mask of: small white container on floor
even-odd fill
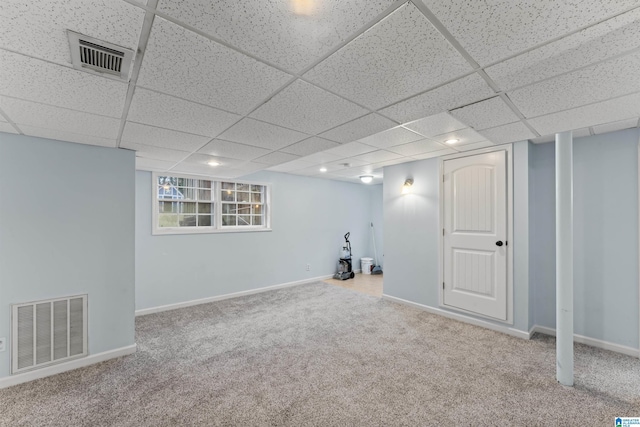
[[[371,274],[371,270],[373,265],[373,258],[366,257],[362,257],[364,258],[361,258],[361,270],[363,274]]]

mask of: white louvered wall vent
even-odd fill
[[[70,297],[12,305],[12,334],[11,338],[12,360],[12,373],[14,374],[81,357],[87,355],[87,294]]]
[[[68,30],[67,31],[69,41],[72,64],[77,69],[88,72],[121,80],[128,81],[130,73],[133,57],[133,50],[122,47],[84,35]]]

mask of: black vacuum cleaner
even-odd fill
[[[338,266],[337,273],[333,277],[334,279],[345,280],[352,278],[354,278],[355,275],[352,268],[352,258],[350,241],[349,240],[350,232],[347,232],[344,236],[345,240],[345,244],[342,248],[342,253],[341,257],[338,262]]]

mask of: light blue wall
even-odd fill
[[[533,256],[532,245],[536,238],[536,234],[534,228],[534,222],[536,205],[532,201],[534,190],[534,181],[533,177],[534,171],[533,167],[534,157],[534,144],[528,142],[527,147],[528,166],[527,181],[528,185],[527,192],[529,194],[528,207],[528,238],[529,246],[527,251],[529,256],[528,258],[529,306],[528,311],[529,321],[528,319],[529,331],[535,323],[535,287],[533,286],[535,273],[535,269],[533,265]]]
[[[529,227],[529,160],[530,144],[527,140],[513,143],[513,224],[514,235],[513,242],[513,277],[514,325],[518,330],[529,331],[533,325],[530,310],[530,287],[529,260],[530,256]]]
[[[438,277],[439,223],[439,194],[440,188],[439,159],[435,158],[385,167],[384,172],[384,211],[385,265],[384,294],[431,307],[448,310],[439,306],[439,289],[441,285]],[[529,294],[528,273],[524,267],[527,263],[528,253],[517,249],[523,245],[517,236],[526,234],[524,241],[528,241],[528,231],[521,221],[514,223],[514,321],[512,328],[527,332],[529,328]],[[528,211],[528,168],[519,167],[514,173],[514,184],[518,191],[514,193],[514,211],[521,212]],[[514,165],[527,165],[528,151],[528,142],[514,143]],[[403,181],[411,176],[414,180],[411,194],[402,195],[400,191]],[[481,318],[489,323],[493,321]],[[498,322],[492,322],[501,325],[505,324]]]
[[[272,232],[258,232],[152,236],[151,231],[151,172],[136,172],[136,309],[143,309],[243,291],[334,274],[345,232],[350,232],[354,259],[359,265],[359,257],[372,255],[369,223],[373,221],[372,200],[377,190],[375,186],[371,186],[270,172],[259,172],[243,179],[272,183]],[[306,264],[311,264],[311,271],[305,271]]]
[[[439,159],[429,159],[385,167],[384,172],[383,198],[384,208],[384,237],[385,247],[384,294],[425,305],[438,307],[438,275],[439,193]],[[414,178],[411,194],[401,194],[402,185],[407,178]]]
[[[94,354],[134,344],[134,152],[0,133],[0,280],[0,337],[10,337],[10,304],[88,293],[88,335],[89,353]],[[10,348],[0,354],[0,378],[10,374]]]
[[[618,132],[575,139],[574,145],[574,326],[576,334],[630,347],[638,348],[638,167],[637,163],[639,130],[632,129]],[[536,238],[532,248],[534,252],[536,307],[535,320],[538,325],[555,328],[555,228],[554,143],[535,146],[533,151],[534,191],[532,199],[536,212],[533,222]]]
[[[531,237],[530,244],[530,267],[531,287],[534,298],[534,324],[547,327],[555,328],[555,218],[555,188],[554,143],[533,145],[530,159],[531,181],[532,191],[530,195],[531,219],[530,224]]]
[[[377,255],[378,257],[376,261],[382,268],[384,265],[384,238],[383,199],[383,185],[379,184],[371,187],[371,205],[370,209],[372,221],[374,226],[375,242],[377,250]],[[369,253],[371,257],[375,258],[373,244],[373,236],[371,239],[371,244]]]

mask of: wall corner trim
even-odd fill
[[[105,361],[111,359],[135,353],[137,349],[137,344],[123,347],[91,355],[71,361],[58,364],[27,372],[15,375],[11,375],[0,379],[0,389],[1,389],[28,382],[84,367]]]
[[[574,334],[574,342],[579,343],[598,348],[623,354],[634,357],[640,357],[640,350],[638,349],[597,339],[576,334]],[[556,329],[537,325],[532,326],[532,333],[539,333],[552,336],[556,336]]]
[[[334,275],[327,275],[275,285],[238,292],[220,295],[182,302],[154,307],[144,309],[136,310],[135,313],[136,316],[141,316],[172,310],[223,300],[260,293],[283,288],[316,282],[331,278]]]
[[[382,298],[392,302],[403,304],[437,315],[488,329],[499,332],[519,338],[527,340],[530,338],[530,333],[506,326],[498,325],[482,320],[473,318],[465,315],[447,311],[437,308],[428,306],[410,301],[384,294],[383,294]]]

